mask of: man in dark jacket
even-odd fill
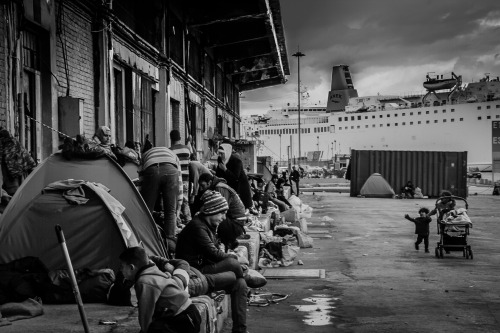
[[[294,167],[293,165],[292,170],[290,177],[290,180],[294,182],[295,182],[296,188],[296,190],[295,195],[298,197],[300,193],[299,186],[300,178],[300,174],[298,170],[297,170],[295,165]]]
[[[207,190],[207,189],[219,192],[227,201],[229,208],[226,214],[226,218],[222,221],[217,230],[217,234],[222,242],[225,246],[226,250],[233,249],[238,245],[237,238],[244,233],[244,225],[247,219],[245,212],[245,208],[238,195],[226,182],[225,180],[212,175],[211,173],[205,173],[200,176],[199,181],[198,181],[201,193]]]
[[[196,268],[204,274],[215,274],[223,272],[233,272],[236,278],[236,282],[228,281],[225,279],[215,279],[215,289],[219,291],[223,289],[231,293],[231,311],[233,323],[232,332],[246,332],[247,286],[243,274],[243,270],[235,254],[229,254],[219,249],[216,233],[217,228],[224,218],[226,213],[229,208],[227,202],[220,193],[206,189],[202,197],[203,205],[198,213],[185,227],[179,234],[177,243],[176,254],[176,259],[182,259],[188,262],[191,266]]]

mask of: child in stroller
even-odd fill
[[[443,191],[440,198],[437,199],[435,208],[430,212],[429,216],[436,214],[438,214],[437,223],[437,230],[440,235],[440,239],[435,250],[436,257],[443,258],[443,250],[448,254],[452,251],[462,251],[464,257],[472,259],[473,254],[470,245],[467,244],[467,237],[472,224],[467,214],[468,204],[464,198],[454,196],[448,191]],[[465,202],[465,208],[456,208],[457,200]]]

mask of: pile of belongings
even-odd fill
[[[269,230],[261,234],[261,241],[258,265],[261,268],[278,267],[286,267],[292,265],[301,248],[309,248],[313,247],[313,241],[311,237],[307,235],[307,227],[306,218],[310,218],[312,214],[312,209],[309,205],[304,205],[298,197],[293,195],[287,200],[292,204],[292,208],[286,211],[280,213],[277,209],[272,211],[269,218]]]

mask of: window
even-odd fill
[[[438,112],[438,110],[434,110],[434,113],[437,114]]]
[[[454,122],[454,118],[453,119],[452,117],[451,122]]]
[[[127,114],[127,124],[132,126],[131,133],[127,133],[127,138],[131,137],[134,142],[142,143],[146,135],[149,135],[150,140],[154,140],[154,128],[153,124],[154,116],[154,91],[152,87],[152,82],[132,71],[132,82],[135,82],[134,86],[128,87],[132,93],[132,104],[133,112]]]
[[[421,120],[420,122],[419,120],[417,124],[421,124]]]
[[[380,124],[380,127],[383,127],[383,124]]]
[[[461,121],[463,121],[463,118],[458,119]]]
[[[487,119],[491,119],[491,116],[487,116]]]
[[[383,118],[383,115],[379,115],[379,118]]]
[[[355,117],[353,116],[351,116],[351,120],[354,121],[355,119]]]
[[[370,126],[366,125],[365,124],[365,128],[368,128]]]
[[[421,115],[421,112],[419,110],[418,115]]]
[[[347,121],[348,121],[348,117],[344,117],[344,120]]]
[[[385,115],[388,117],[390,117],[390,114]]]
[[[351,129],[354,129],[354,126],[351,126]]]
[[[365,116],[365,119],[368,119],[368,116]]]
[[[357,128],[358,129],[361,127],[358,125]]]
[[[434,123],[438,123],[438,120],[434,120]]]
[[[376,118],[374,114],[372,117],[372,119],[375,119]]]
[[[393,124],[396,126],[398,126],[398,123]]]
[[[413,114],[413,112],[410,112],[410,116],[414,115]]]
[[[446,109],[444,109],[443,108],[442,113],[446,113]]]
[[[405,126],[407,124],[404,122],[403,121],[402,126]]]
[[[443,123],[446,123],[448,121],[445,119],[443,119]]]
[[[483,118],[480,116],[479,115],[478,120],[481,120]]]
[[[342,117],[339,117],[338,120],[340,123],[342,121]]]
[[[487,105],[486,108],[489,109],[492,107],[489,105]]]
[[[402,116],[405,116],[405,113],[402,113]]]
[[[426,111],[426,114],[429,114],[429,111]]]
[[[429,124],[431,122],[428,120],[427,119],[426,124]]]
[[[455,108],[454,110],[453,108],[449,111],[454,112],[455,112]]]
[[[410,122],[410,125],[413,125],[413,122]]]
[[[372,124],[372,127],[376,127],[376,125],[374,124]]]
[[[360,120],[361,120],[361,116],[358,116],[357,119]]]
[[[499,117],[500,119],[500,115],[496,115],[497,120]]]
[[[478,105],[477,110],[481,110],[481,106],[479,106]]]
[[[398,114],[394,114],[394,117],[398,117]]]

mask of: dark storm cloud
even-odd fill
[[[441,0],[437,1],[417,0],[353,0],[349,1],[307,0],[281,0],[281,7],[291,73],[287,84],[244,93],[245,97],[242,101],[242,112],[268,109],[271,104],[278,107],[288,102],[296,106],[297,76],[297,61],[292,55],[297,49],[298,44],[307,57],[301,58],[301,81],[311,96],[310,101],[325,103],[330,83],[331,67],[338,64],[348,64],[354,77],[354,83],[361,95],[375,94],[374,85],[382,93],[398,93],[405,90],[419,90],[427,72],[446,73],[453,71],[464,76],[464,80],[478,80],[486,71],[500,76],[500,0],[471,1],[467,0]],[[399,91],[389,91],[385,88]]]

